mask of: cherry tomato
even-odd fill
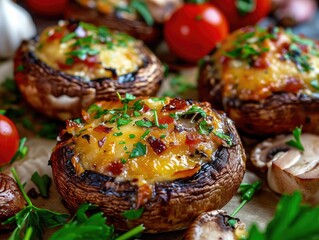
[[[172,17],[164,24],[164,37],[171,51],[176,55],[182,59],[189,62],[195,62],[210,52],[215,47],[217,43],[223,40],[228,35],[228,24],[223,14],[215,7],[207,3],[202,4],[186,3],[172,15]]]
[[[26,2],[28,7],[35,13],[40,15],[47,16],[55,16],[63,14],[68,2],[68,0],[27,0]]]
[[[223,12],[229,23],[230,29],[232,31],[245,26],[249,25],[253,25],[266,16],[267,16],[270,11],[271,7],[271,0],[210,0],[210,3],[214,5]]]
[[[5,116],[0,114],[0,166],[2,166],[10,162],[10,161],[13,157],[17,151],[19,146],[19,135],[17,130],[13,122]]]

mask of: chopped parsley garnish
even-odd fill
[[[313,88],[317,91],[319,91],[319,83],[318,79],[313,79],[313,81],[312,79],[310,83]]]
[[[139,219],[144,211],[144,207],[142,207],[138,209],[134,209],[128,210],[122,213],[122,214],[126,219],[130,220],[134,220]]]
[[[79,49],[74,50],[67,53],[67,55],[72,56],[78,57],[79,59],[84,60],[90,55],[95,55],[99,54],[99,50],[90,48],[89,46],[84,46]]]
[[[166,138],[166,135],[161,135],[160,138],[162,139]]]
[[[145,138],[151,131],[148,129],[142,134],[141,139],[145,139]]]
[[[117,127],[125,126],[126,125],[133,121],[132,119],[119,118],[117,121]]]
[[[131,139],[135,138],[135,135],[133,134],[129,134],[129,138]]]
[[[294,139],[292,140],[287,141],[286,144],[292,147],[294,147],[298,149],[303,152],[304,150],[304,148],[301,142],[300,138],[302,131],[302,129],[298,127],[296,127],[293,131],[293,135]]]
[[[47,175],[40,176],[38,172],[36,172],[32,175],[31,180],[37,187],[39,191],[41,196],[45,198],[49,198],[49,191],[51,184],[51,178]]]
[[[28,150],[27,146],[25,146],[25,144],[27,140],[27,139],[28,138],[24,137],[20,139],[18,149],[17,151],[11,160],[9,164],[11,164],[15,162],[16,160],[24,158],[27,154]]]
[[[207,115],[205,111],[200,107],[195,105],[192,105],[192,107],[186,111],[184,112],[178,112],[171,114],[168,115],[172,117],[172,118],[177,119],[182,116],[194,114],[199,114],[203,117],[205,118]]]
[[[289,47],[289,49],[283,56],[285,60],[290,60],[295,63],[299,71],[306,72],[310,72],[308,71],[313,70],[313,67],[310,65],[309,60],[309,56],[305,55],[300,48],[300,47],[295,44],[291,44]]]
[[[141,16],[147,24],[147,25],[152,26],[154,24],[154,20],[149,10],[147,5],[144,0],[131,0],[130,4],[130,8],[135,9]]]
[[[124,134],[121,132],[116,132],[118,133],[114,133],[113,136],[120,136]]]
[[[24,66],[22,65],[18,65],[16,69],[17,72],[21,72],[24,71]]]
[[[204,120],[200,122],[199,127],[199,133],[204,135],[208,135],[213,129],[213,127],[208,124],[208,123]]]
[[[249,14],[247,13],[252,13],[256,8],[256,1],[258,0],[236,0],[235,3],[235,5],[239,13],[239,14],[244,15]]]
[[[61,40],[62,43],[64,43],[71,40],[72,39],[76,37],[76,33],[72,32],[73,33],[70,33],[64,36]]]
[[[139,127],[145,127],[149,128],[153,126],[153,123],[151,121],[145,120],[139,120],[134,123]]]
[[[213,131],[215,130],[211,131],[218,137],[224,140],[227,144],[227,145],[231,146],[232,144],[232,138],[224,133],[219,131]]]
[[[137,157],[146,155],[147,150],[146,145],[141,143],[142,142],[138,142],[134,148],[133,149],[129,157],[130,158],[135,158]]]
[[[127,143],[124,141],[120,141],[119,144],[122,145]]]
[[[1,115],[5,115],[6,111],[7,110],[0,109],[0,113]]]
[[[124,163],[122,164],[127,163],[127,160],[123,158],[121,158],[121,163]]]

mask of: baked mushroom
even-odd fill
[[[292,135],[285,136],[281,135],[275,138],[266,140],[256,146],[253,150],[251,156],[251,160],[254,165],[263,172],[267,172],[267,178],[269,186],[275,192],[282,194],[290,194],[296,191],[301,191],[305,201],[314,204],[319,202],[319,136],[317,135],[307,133],[303,133],[299,139],[304,147],[304,151],[301,151],[286,144],[289,140],[294,139]]]
[[[232,218],[226,214],[226,212],[222,210],[213,210],[215,211],[205,212],[198,216],[192,225],[188,229],[185,233],[184,240],[229,240],[246,239],[242,237],[244,236],[248,237],[245,228],[245,224],[241,222],[237,219]],[[228,220],[235,220],[236,222],[235,226],[231,226]]]
[[[176,8],[181,4],[181,0],[162,0],[160,5],[151,0],[143,2],[125,0],[80,0],[78,1],[70,1],[70,3],[65,14],[66,18],[78,19],[98,25],[103,25],[108,27],[111,29],[123,32],[142,40],[149,45],[153,45],[159,42],[162,34],[159,25],[155,24],[153,20],[163,20]],[[154,18],[144,17],[139,13],[137,9],[143,8],[151,16],[155,13]],[[163,11],[165,8],[166,12]]]
[[[1,223],[13,216],[21,210],[23,209],[26,203],[16,183],[12,178],[7,175],[0,172],[0,230],[11,229],[13,225],[2,225]]]
[[[319,85],[317,75],[319,63],[317,42],[294,34],[277,27],[265,29],[257,27],[246,27],[231,34],[215,52],[205,58],[200,69],[199,80],[199,95],[202,100],[209,101],[216,107],[222,108],[235,123],[239,130],[252,135],[271,135],[290,132],[297,126],[303,125],[303,130],[308,132],[319,133],[318,115],[319,99]]]
[[[82,122],[68,121],[66,129],[61,132],[59,140],[51,156],[52,171],[57,188],[65,201],[67,207],[74,212],[82,202],[89,202],[99,206],[116,229],[125,230],[142,223],[149,233],[165,232],[183,229],[189,226],[200,213],[220,208],[226,204],[236,192],[244,175],[245,167],[245,154],[240,139],[232,122],[223,114],[211,109],[210,104],[194,102],[189,100],[165,98],[136,98],[130,94],[118,101],[99,102],[91,106],[87,111],[83,111]],[[138,210],[143,214],[137,219],[128,221],[122,214],[129,210]]]
[[[26,101],[37,110],[51,117],[63,120],[79,117],[81,111],[97,101],[116,97],[116,92],[123,93],[129,92],[138,95],[155,95],[159,88],[163,75],[162,65],[155,55],[141,42],[125,34],[112,32],[104,27],[97,27],[86,22],[59,22],[58,26],[50,27],[43,31],[40,36],[22,43],[15,56],[14,62],[15,66],[14,71],[15,79],[20,90]]]

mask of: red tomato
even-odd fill
[[[3,115],[0,114],[0,166],[4,165],[10,162],[10,161],[13,157],[17,151],[19,146],[19,135],[17,130],[15,126],[12,121]]]
[[[232,31],[245,26],[249,25],[253,25],[266,16],[267,16],[270,11],[271,5],[271,0],[249,0],[251,1],[243,0],[210,0],[210,3],[214,5],[223,12],[229,23],[230,29]],[[241,12],[237,6],[239,2],[249,2],[253,5],[251,12],[247,13]]]
[[[228,35],[228,24],[222,13],[216,8],[210,4],[204,4],[186,3],[172,15],[172,17],[164,24],[164,37],[171,51],[184,60],[191,62],[195,62],[210,52],[218,42],[222,41]]]
[[[45,16],[54,16],[63,14],[68,2],[68,0],[27,0],[26,2],[28,7],[35,13]]]

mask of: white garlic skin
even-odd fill
[[[8,58],[12,56],[23,40],[28,39],[32,37],[36,34],[36,28],[34,23],[29,13],[24,9],[15,3],[10,0],[0,0],[0,59]]]

